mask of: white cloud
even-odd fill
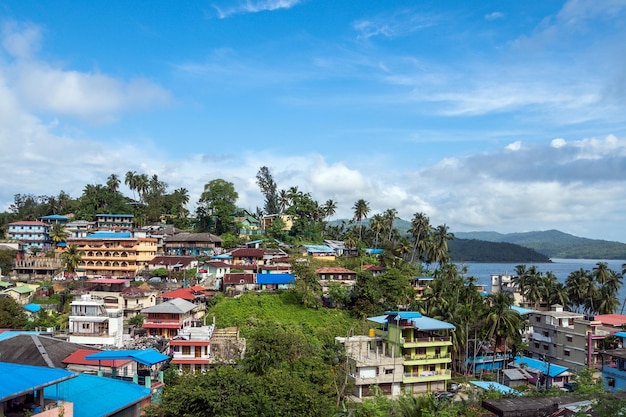
[[[24,27],[14,24],[4,24],[2,43],[4,49],[14,58],[1,69],[12,89],[14,96],[26,107],[35,111],[43,111],[55,114],[76,117],[92,122],[109,122],[116,119],[120,112],[136,109],[162,105],[170,101],[170,94],[161,87],[146,79],[139,78],[128,81],[120,80],[98,72],[84,72],[69,70],[40,61],[34,56],[41,33],[40,29],[30,24]]]
[[[551,141],[550,145],[555,148],[561,148],[567,144],[567,142],[562,138],[556,138]]]
[[[420,13],[409,9],[402,9],[393,13],[377,15],[368,19],[361,19],[353,23],[353,29],[358,32],[357,38],[366,40],[378,36],[383,36],[389,38],[404,36],[419,30],[431,27],[437,24],[439,20],[438,18],[424,13]]]
[[[233,15],[251,13],[256,13],[264,11],[273,11],[281,9],[289,9],[299,4],[302,0],[259,0],[257,1],[247,0],[235,6],[230,6],[225,8],[214,5],[213,6],[217,12],[220,19],[224,19]]]
[[[506,146],[505,149],[512,151],[519,151],[521,148],[521,141],[516,141]]]
[[[504,13],[496,11],[485,15],[484,18],[489,21],[495,20],[499,20],[504,18]]]

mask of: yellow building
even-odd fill
[[[82,238],[68,239],[68,245],[76,245],[81,254],[81,262],[78,267],[79,270],[84,270],[86,275],[93,276],[134,277],[142,270],[147,267],[149,262],[157,255],[157,238],[144,238],[134,237],[131,232],[107,232],[99,231]]]

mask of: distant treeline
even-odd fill
[[[453,262],[484,262],[505,263],[509,262],[514,263],[537,263],[550,262],[550,258],[533,250],[515,244],[500,242],[500,243],[471,239],[454,239],[448,243],[450,254]]]

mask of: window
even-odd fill
[[[191,347],[189,346],[182,346],[182,354],[185,355],[190,355],[191,353]]]
[[[543,331],[543,336],[547,337],[549,336],[549,332],[546,330],[547,331]]]
[[[540,348],[539,343],[535,343],[534,346],[537,350],[538,349]]]
[[[535,320],[538,324],[540,322],[540,318],[538,315],[536,318],[535,316]]]
[[[543,348],[543,349],[547,351],[548,349],[548,345],[545,345],[544,343]]]
[[[607,385],[610,387],[615,387],[615,380],[616,379],[608,377],[610,378],[607,378]]]
[[[570,350],[564,350],[564,356],[565,356],[569,357],[570,355]]]
[[[391,369],[385,369],[385,374],[390,375],[388,374],[393,374],[393,371],[395,370]]]
[[[567,342],[571,342],[573,341],[573,337],[568,335],[567,337],[566,335],[566,338]]]

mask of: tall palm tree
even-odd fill
[[[388,231],[388,241],[391,241],[392,236],[392,232],[394,228],[394,223],[397,217],[397,211],[395,208],[391,208],[386,210],[383,215],[386,227]]]
[[[454,234],[447,231],[449,230],[448,226],[444,224],[438,226],[433,230],[432,237],[432,242],[431,253],[432,259],[439,264],[447,262],[450,258],[448,250],[448,240],[454,239]]]
[[[323,207],[324,217],[329,217],[333,216],[336,212],[337,207],[337,203],[333,200],[332,199],[328,199],[325,203]]]
[[[411,226],[409,232],[414,241],[413,251],[411,257],[411,263],[413,264],[416,254],[420,259],[426,251],[426,245],[428,233],[430,227],[429,218],[423,213],[415,213],[411,222]]]
[[[385,226],[383,216],[380,214],[374,214],[370,221],[369,226],[375,237],[374,240],[374,247],[378,246],[379,237],[381,232],[383,231]]]
[[[136,200],[135,193],[135,192],[137,188],[137,175],[136,171],[127,171],[125,175],[125,183],[133,193],[133,199]]]
[[[511,337],[515,337],[520,334],[521,324],[521,317],[518,312],[512,309],[513,299],[509,292],[496,292],[487,296],[488,311],[486,321],[488,330],[487,335],[487,340],[492,340],[495,336],[495,346],[499,346],[504,338]]]
[[[119,189],[120,181],[119,176],[116,174],[112,174],[107,178],[107,182],[106,184],[109,189],[114,193]]]
[[[359,222],[360,230],[359,235],[359,239],[362,239],[362,222],[364,218],[366,218],[370,211],[369,203],[363,199],[359,199],[353,206],[354,214],[354,219]]]
[[[150,180],[147,175],[148,174],[141,174],[135,177],[136,182],[135,187],[138,192],[140,200],[140,201],[144,201],[145,194],[146,194],[150,187]]]
[[[278,202],[281,214],[285,213],[286,210],[289,205],[291,200],[290,199],[289,192],[286,190],[282,189],[279,191],[278,198]]]
[[[81,253],[77,245],[71,244],[61,256],[65,268],[68,273],[72,275],[74,274],[78,266],[81,262],[82,258]]]
[[[48,234],[50,238],[53,242],[54,246],[58,246],[58,244],[66,241],[69,235],[64,225],[56,221],[52,226]]]
[[[592,271],[592,275],[594,279],[598,284],[603,285],[609,280],[611,273],[610,269],[608,267],[608,262],[597,262]]]
[[[592,292],[589,287],[593,287],[593,279],[590,272],[580,268],[579,270],[571,272],[566,279],[565,284],[570,302],[572,310],[580,312],[583,307],[584,309],[587,293]]]

